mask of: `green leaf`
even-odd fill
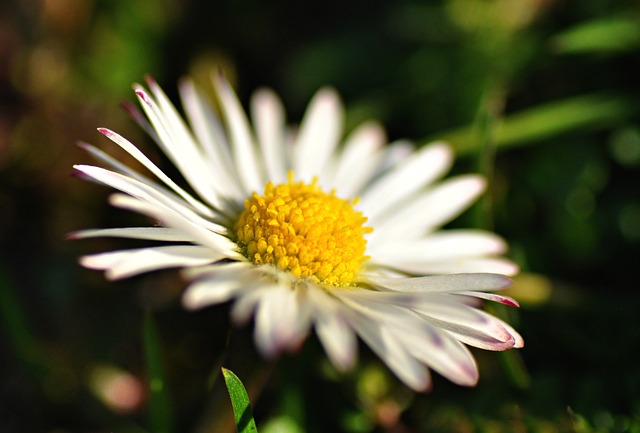
[[[151,313],[147,313],[144,318],[143,331],[143,338],[147,372],[148,376],[149,398],[148,412],[151,429],[154,433],[168,433],[172,431],[173,421],[172,411],[169,393],[167,388],[166,375],[162,360],[162,354],[160,341],[156,325]]]
[[[239,378],[234,373],[222,367],[222,372],[225,380],[226,386],[230,396],[237,430],[238,433],[257,433],[257,429],[253,417],[247,392]]]
[[[638,112],[638,104],[628,97],[606,93],[595,93],[565,99],[548,103],[524,110],[507,116],[496,123],[494,133],[495,144],[499,148],[517,147],[541,142],[543,140],[576,130],[592,131],[617,125],[624,122]],[[478,135],[474,125],[443,132],[428,140],[434,139],[448,141],[460,155],[476,151],[478,146]]]
[[[561,54],[588,53],[609,53],[633,51],[640,48],[640,21],[635,17],[611,17],[586,22],[570,28],[556,35],[551,41],[555,51]]]

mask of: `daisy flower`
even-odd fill
[[[185,178],[175,182],[128,140],[105,127],[98,130],[135,158],[149,172],[139,173],[92,145],[80,144],[107,168],[76,164],[74,173],[119,191],[109,198],[112,205],[148,216],[157,223],[153,226],[86,230],[71,234],[72,239],[103,236],[162,241],[161,245],[99,253],[80,258],[84,267],[103,271],[112,281],[163,268],[181,268],[189,282],[181,301],[189,310],[232,301],[231,318],[239,324],[254,319],[255,344],[267,358],[298,347],[313,328],[332,363],[342,371],[354,366],[359,336],[406,385],[418,391],[430,387],[430,369],[461,385],[473,386],[478,380],[477,367],[467,345],[497,351],[524,345],[521,336],[505,322],[477,308],[483,299],[518,306],[514,300],[490,292],[506,288],[511,282],[506,276],[518,271],[514,263],[500,257],[507,247],[500,237],[482,230],[439,230],[473,202],[485,189],[485,180],[479,175],[466,175],[440,180],[452,164],[452,151],[446,144],[437,143],[418,148],[403,140],[386,145],[385,131],[375,122],[362,124],[343,139],[344,111],[336,91],[322,88],[312,99],[298,129],[287,127],[282,103],[271,90],[258,90],[250,101],[251,124],[234,91],[222,76],[215,76],[214,85],[220,109],[219,117],[190,81],[181,82],[180,93],[188,124],[156,83],[149,78],[146,89],[139,85],[133,86],[144,113],[128,105],[128,110]]]

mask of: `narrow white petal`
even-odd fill
[[[451,149],[443,143],[436,143],[425,147],[407,157],[394,166],[363,193],[361,202],[362,208],[366,210],[366,215],[373,223],[379,215],[387,210],[393,209],[413,194],[443,175],[450,167],[452,159]]]
[[[399,342],[395,335],[391,335],[387,327],[367,317],[361,316],[355,318],[354,323],[357,333],[368,345],[405,384],[416,391],[426,391],[431,385],[430,375],[424,365],[408,352],[408,348]]]
[[[263,188],[262,175],[262,171],[258,159],[251,129],[245,113],[237,96],[227,81],[221,75],[217,74],[213,76],[213,81],[230,136],[231,146],[234,163],[246,196],[255,191],[259,191]]]
[[[514,339],[514,348],[520,348],[524,347],[524,340],[522,336],[510,325],[502,320],[498,318],[496,318],[502,325],[512,336]]]
[[[388,289],[401,292],[453,293],[472,290],[475,291],[494,291],[504,289],[512,285],[512,280],[502,275],[483,273],[466,273],[464,274],[439,275],[405,278],[398,278],[380,277],[368,275],[366,281],[374,285]]]
[[[189,119],[194,133],[202,147],[206,158],[206,164],[215,180],[213,186],[221,197],[243,197],[245,194],[239,186],[238,176],[235,170],[231,153],[224,129],[218,117],[213,111],[210,103],[196,90],[195,86],[191,80],[183,80],[180,84],[180,92],[184,107]]]
[[[385,154],[383,160],[383,164],[380,168],[381,172],[395,166],[405,159],[412,155],[416,149],[414,143],[404,139],[396,140],[385,147]]]
[[[220,203],[213,186],[215,182],[204,162],[203,153],[174,107],[158,86],[151,82],[154,95],[157,101],[152,98],[140,85],[133,86],[142,107],[154,128],[157,135],[158,144],[184,177],[199,195],[213,206],[219,207]]]
[[[421,392],[426,391],[431,385],[431,377],[428,369],[420,362],[416,359],[407,346],[400,343],[396,336],[390,333],[388,329],[383,327],[380,331],[380,343],[376,344],[372,340],[370,335],[363,338],[368,339],[369,344],[374,343],[373,347],[375,352],[376,347],[381,346],[377,351],[393,372],[408,386],[416,391]]]
[[[161,188],[160,185],[156,184],[149,179],[109,155],[98,148],[87,143],[81,142],[78,145],[96,159],[109,167],[119,173],[148,184],[153,185],[158,188]]]
[[[437,372],[458,385],[467,386],[473,386],[477,383],[478,377],[478,373],[477,366],[473,357],[467,348],[462,344],[452,337],[446,334],[445,331],[438,329],[439,339],[434,345],[426,344],[424,340],[419,333],[413,333],[401,331],[394,332],[394,337],[400,341],[407,347],[411,354]]]
[[[66,237],[73,239],[78,239],[100,237],[117,237],[135,239],[140,239],[175,242],[191,242],[195,240],[188,236],[183,232],[169,228],[161,227],[131,227],[127,228],[99,229],[84,230],[71,233]]]
[[[114,251],[81,257],[80,263],[87,268],[106,271],[105,274],[108,279],[113,280],[127,278],[138,274],[155,270],[175,267],[204,265],[224,258],[225,257],[205,247],[182,246],[163,246],[159,247]]]
[[[461,258],[461,259],[439,262],[430,262],[411,261],[384,264],[398,271],[404,272],[415,275],[429,275],[444,274],[467,273],[487,273],[500,274],[510,276],[515,275],[518,271],[518,266],[510,260],[501,258]]]
[[[329,358],[334,366],[341,371],[346,371],[352,368],[355,364],[357,351],[357,340],[354,333],[343,317],[327,316],[320,316],[315,322],[315,330]]]
[[[209,306],[226,302],[232,298],[240,288],[235,280],[225,281],[208,279],[206,280],[197,281],[189,286],[183,295],[182,299],[182,303],[185,308],[191,310],[197,310]]]
[[[300,125],[300,129],[294,149],[293,168],[297,178],[309,183],[314,177],[323,173],[325,166],[341,138],[344,115],[342,105],[336,92],[330,89],[321,89],[313,97]],[[324,180],[319,178],[321,185]]]
[[[286,131],[284,109],[281,102],[275,93],[267,89],[261,89],[254,94],[251,100],[251,109],[254,126],[261,151],[261,155],[265,164],[267,179],[263,183],[268,180],[277,184],[286,182],[287,176],[288,157],[284,147],[285,143],[285,129]]]
[[[200,221],[191,219],[175,211],[171,208],[155,204],[124,194],[112,194],[109,200],[112,205],[121,208],[133,211],[150,217],[160,222],[165,226],[183,232],[196,243],[200,244],[219,252],[225,254],[226,258],[235,259],[240,258],[238,253],[236,244],[226,237],[215,232],[202,225]]]
[[[300,294],[288,287],[274,286],[267,296],[263,296],[257,306],[255,324],[254,337],[257,347],[266,357],[271,358],[284,350],[293,346],[300,341],[302,334],[308,330],[310,322],[309,310],[304,300],[299,298]]]
[[[226,233],[226,229],[223,226],[213,223],[199,215],[176,197],[154,188],[139,181],[114,172],[109,171],[98,167],[81,165],[75,165],[74,168],[77,172],[106,185],[146,202],[163,210],[166,209],[171,212],[179,214],[192,221],[196,222],[204,228],[217,233]]]
[[[187,269],[182,273],[192,277],[198,276],[195,280],[187,289],[183,295],[182,300],[183,305],[189,309],[199,309],[211,305],[222,303],[227,301],[234,297],[238,292],[249,290],[254,286],[259,283],[255,276],[243,271],[243,266],[237,266],[237,263],[229,264],[216,264],[208,266],[204,273],[201,268],[196,268],[191,271]]]
[[[222,276],[225,278],[236,278],[241,279],[244,281],[255,281],[260,280],[263,274],[259,272],[257,267],[249,262],[241,261],[231,261],[233,262],[216,263],[211,265],[194,268],[185,268],[182,272],[183,276],[189,280],[195,280],[205,278],[212,276]]]
[[[356,197],[365,185],[369,182],[379,168],[385,153],[382,149],[386,136],[383,128],[377,123],[370,122],[361,125],[348,136],[345,142],[343,151],[336,159],[335,173],[327,189],[336,189],[341,198]]]
[[[388,302],[388,297],[383,295],[376,301],[376,292],[364,290],[351,290],[347,293],[340,293],[341,298],[346,301],[356,310],[378,322],[390,332],[395,340],[400,341],[409,353],[436,371],[458,384],[469,386],[475,384],[478,377],[474,359],[465,348],[442,330],[417,315],[414,311]]]
[[[170,197],[176,202],[178,202],[182,199],[166,188],[133,170],[105,153],[99,149],[86,143],[79,143],[79,145],[97,159],[113,169],[117,173],[129,178],[134,179],[140,183],[145,185],[154,190],[160,192],[163,196]],[[207,207],[202,208],[203,204],[196,200],[196,201],[189,203],[199,212],[209,217],[213,217],[214,215],[213,210]]]
[[[237,324],[241,325],[247,323],[251,318],[257,306],[263,298],[269,296],[274,287],[274,284],[266,284],[262,285],[257,285],[249,290],[239,291],[238,298],[234,303],[231,312],[231,319]]]
[[[505,350],[513,347],[515,343],[514,338],[497,318],[477,309],[471,308],[463,304],[432,303],[416,310],[436,326],[447,331],[458,340],[466,344],[488,350]]]
[[[315,312],[314,317],[314,326],[319,339],[332,363],[338,370],[345,371],[353,367],[357,354],[357,340],[348,318],[350,311],[344,308],[343,304],[337,301],[323,291],[312,288],[309,291],[309,298],[314,307]]]
[[[213,214],[210,208],[197,200],[181,188],[174,182],[141,152],[138,148],[125,138],[114,132],[105,128],[99,128],[99,131],[119,146],[133,157],[178,195],[200,212],[211,217]]]
[[[514,307],[519,307],[518,303],[515,299],[505,296],[492,293],[478,292],[471,291],[469,292],[459,292],[460,295],[464,295],[483,299],[501,303],[502,304]]]
[[[484,190],[486,183],[482,176],[472,175],[464,175],[451,178],[409,200],[402,205],[398,205],[389,212],[374,219],[370,219],[371,223],[385,239],[403,236],[420,236],[448,222],[470,206]]]
[[[377,238],[378,242],[373,243],[369,242],[367,246],[367,254],[372,256],[374,263],[392,263],[406,261],[441,261],[501,254],[507,249],[506,242],[500,237],[490,232],[478,230],[448,230],[433,233],[422,239],[408,237],[402,240],[396,237],[381,236]],[[380,242],[381,239],[387,242]]]

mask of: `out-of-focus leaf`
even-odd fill
[[[638,106],[632,99],[624,96],[605,93],[598,93],[574,97],[537,106],[505,117],[495,125],[495,139],[497,148],[504,148],[522,146],[541,142],[546,139],[565,133],[580,129],[592,131],[613,126],[624,122],[639,111]],[[450,142],[458,154],[466,154],[477,150],[479,139],[476,129],[474,125],[440,133],[431,138]]]
[[[17,355],[24,360],[32,361],[32,351],[35,346],[31,332],[27,324],[23,309],[14,295],[7,276],[4,271],[3,267],[0,266],[0,317],[2,320],[0,323],[4,329],[5,336],[11,343]]]
[[[289,417],[285,416],[279,416],[269,420],[266,424],[260,426],[263,433],[304,433],[304,431],[297,422],[293,419]]]
[[[551,298],[553,289],[551,280],[546,276],[539,274],[523,272],[514,278],[514,285],[505,290],[503,294],[510,296],[518,300],[521,305],[531,307],[541,306],[547,303]]]
[[[146,365],[149,383],[149,404],[148,413],[152,431],[156,433],[167,433],[172,431],[173,420],[170,399],[167,387],[165,370],[162,361],[162,354],[160,341],[155,323],[151,314],[147,313],[144,318],[143,333],[144,349],[146,361]]]
[[[226,386],[229,393],[233,409],[236,426],[238,433],[257,433],[257,429],[253,417],[247,392],[239,378],[234,373],[222,367],[222,372],[224,377]]]
[[[588,53],[612,53],[633,51],[640,48],[640,21],[635,17],[618,17],[612,18],[599,19],[580,24],[558,34],[550,40],[555,51],[561,54]]]

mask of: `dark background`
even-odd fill
[[[332,371],[313,336],[299,353],[269,367],[242,348],[243,361],[227,359],[249,387],[263,388],[254,408],[261,432],[640,432],[640,372],[637,347],[640,342],[638,278],[640,235],[640,7],[632,0],[522,0],[362,1],[342,2],[147,0],[8,0],[0,5],[0,408],[0,432],[87,432],[216,431],[210,413],[229,411],[210,394],[229,332],[226,306],[189,314],[181,309],[178,298],[184,285],[175,272],[156,273],[113,284],[77,265],[78,255],[124,246],[121,240],[65,241],[65,233],[83,228],[133,225],[138,217],[111,209],[106,203],[108,190],[68,177],[72,164],[92,160],[73,144],[84,139],[122,157],[94,128],[104,126],[118,131],[159,160],[156,149],[117,106],[123,101],[134,101],[130,85],[151,73],[177,104],[176,80],[188,73],[206,90],[211,70],[224,69],[245,104],[258,86],[272,86],[283,98],[291,122],[298,122],[309,99],[320,86],[333,85],[346,103],[348,129],[371,117],[385,123],[391,140],[407,137],[421,144],[433,139],[448,139],[460,155],[454,171],[482,171],[493,181],[484,201],[453,224],[491,228],[510,241],[510,255],[524,270],[509,293],[522,302],[520,311],[493,311],[507,317],[525,337],[525,349],[503,354],[476,352],[482,377],[476,389],[459,388],[436,376],[433,392],[415,396],[398,383],[364,346],[357,371],[342,377]],[[150,373],[144,354],[143,322],[157,326],[169,409],[155,413],[145,391]],[[249,330],[233,331],[236,341],[247,341]]]

